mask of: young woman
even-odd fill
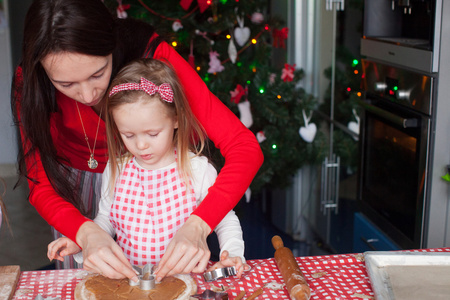
[[[122,251],[110,236],[91,220],[96,214],[96,207],[100,196],[101,176],[108,160],[105,127],[102,117],[103,99],[111,78],[128,62],[141,57],[151,57],[168,62],[173,66],[183,86],[192,111],[205,130],[208,136],[220,150],[226,162],[206,197],[171,240],[159,265],[158,275],[162,277],[176,273],[203,272],[210,256],[206,241],[208,235],[241,198],[263,161],[263,156],[255,137],[224,104],[213,95],[190,65],[171,47],[161,40],[150,25],[130,19],[114,19],[100,0],[34,0],[27,14],[25,24],[22,60],[12,86],[12,108],[14,117],[21,133],[23,149],[19,157],[20,173],[28,178],[30,189],[29,200],[48,223],[64,235],[76,242],[83,249],[84,269],[103,274],[111,278],[135,278],[135,274]]]
[[[131,63],[122,69],[113,81],[106,104],[106,128],[108,138],[109,166],[104,171],[102,181],[102,195],[97,216],[94,221],[113,237],[117,235],[117,242],[132,265],[141,266],[148,264],[157,265],[162,257],[170,240],[204,198],[217,177],[217,173],[206,157],[201,155],[206,136],[192,113],[179,81],[174,71],[163,62],[152,59],[140,59]],[[239,277],[244,269],[244,243],[239,221],[234,211],[230,211],[216,228],[223,259],[213,267],[224,267],[235,266]],[[75,243],[65,236],[49,244],[48,258],[61,260],[67,255],[78,253],[80,249]]]

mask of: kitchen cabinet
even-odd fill
[[[398,246],[391,240],[374,224],[361,213],[354,213],[353,250],[354,252],[377,251],[389,251],[400,250],[400,247]]]

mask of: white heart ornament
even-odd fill
[[[250,36],[250,29],[247,27],[236,27],[234,31],[234,36],[237,44],[242,47],[242,46],[246,45],[245,44],[248,40]]]
[[[317,130],[317,128],[315,124],[313,123],[309,123],[306,127],[302,127],[299,129],[299,133],[300,135],[306,142],[310,143],[314,140]]]

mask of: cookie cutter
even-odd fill
[[[209,272],[205,272],[203,275],[204,278],[207,282],[217,280],[223,278],[224,278],[238,274],[237,273],[236,269],[233,265],[232,267],[219,268]]]
[[[39,294],[33,299],[36,300],[61,300],[61,298],[59,297],[44,297],[40,294]]]
[[[132,286],[138,286],[142,290],[150,290],[155,288],[155,282],[156,280],[154,274],[154,268],[155,266],[151,264],[148,264],[143,267],[133,266],[133,269],[137,271],[138,273],[138,281],[136,282],[130,279],[129,280],[129,285]]]
[[[215,292],[211,290],[205,290],[203,293],[194,295],[192,296],[191,297],[199,299],[207,299],[224,300],[228,300],[228,293],[226,292]]]

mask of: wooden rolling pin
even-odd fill
[[[272,243],[276,251],[275,252],[274,257],[277,265],[280,271],[290,296],[294,300],[306,300],[310,299],[311,292],[309,287],[296,261],[292,252],[289,248],[284,247],[282,239],[278,236],[274,236],[272,239]]]

